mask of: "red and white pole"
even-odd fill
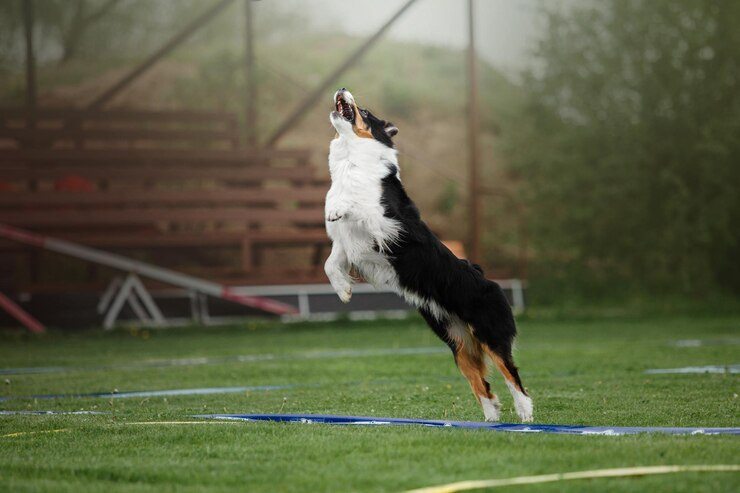
[[[4,310],[31,332],[36,333],[45,333],[45,328],[41,323],[13,301],[2,293],[0,291],[0,308]]]
[[[297,314],[298,310],[291,305],[270,299],[256,296],[242,295],[233,292],[229,287],[192,276],[156,266],[119,255],[84,246],[68,241],[43,236],[6,225],[0,223],[0,237],[25,244],[99,264],[123,271],[133,273],[157,281],[209,295],[218,298],[230,301],[278,315]]]

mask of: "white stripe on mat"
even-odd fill
[[[621,477],[641,476],[687,472],[733,472],[740,471],[740,465],[667,465],[663,466],[649,466],[606,469],[548,474],[532,476],[524,476],[501,479],[464,481],[412,490],[408,490],[407,493],[451,493],[486,488],[492,488],[516,485],[534,484],[581,479],[587,479]]]

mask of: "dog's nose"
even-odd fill
[[[346,89],[347,88],[343,87],[339,90],[342,91],[346,91]]]

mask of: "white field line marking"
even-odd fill
[[[42,434],[51,433],[64,432],[71,431],[68,429],[54,429],[52,430],[32,431],[22,432],[18,432],[2,435],[1,434],[0,438],[15,437],[27,435]]]
[[[426,347],[352,349],[320,350],[281,354],[258,354],[215,357],[198,357],[174,359],[162,359],[146,360],[116,365],[81,367],[36,367],[14,368],[0,368],[0,375],[46,373],[58,373],[76,371],[92,371],[124,369],[139,369],[178,366],[193,366],[235,363],[250,363],[267,361],[292,360],[304,360],[353,357],[365,357],[403,355],[420,355],[449,353],[449,349],[441,346]]]
[[[715,365],[690,367],[663,369],[648,369],[643,373],[650,374],[703,374],[707,373],[718,374],[725,374],[723,373],[735,374],[740,373],[740,364],[734,364],[732,365]]]
[[[227,387],[199,388],[187,389],[169,389],[148,391],[104,392],[99,392],[80,394],[50,394],[23,396],[0,397],[0,402],[3,402],[15,399],[35,399],[94,398],[119,399],[130,398],[144,398],[157,397],[180,396],[224,394],[258,391],[264,391],[283,390],[295,388],[297,385],[265,385],[263,386]]]
[[[532,476],[524,476],[501,479],[463,481],[442,485],[410,490],[405,493],[452,493],[484,488],[492,488],[515,485],[535,484],[570,480],[653,475],[686,472],[733,472],[740,471],[740,465],[669,465],[665,466],[650,466],[606,469],[548,474]]]
[[[671,345],[678,347],[698,347],[705,346],[728,345],[736,345],[740,344],[740,338],[719,338],[715,339],[686,339],[678,340],[674,341]]]

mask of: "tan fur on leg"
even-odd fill
[[[485,379],[486,375],[486,365],[483,356],[483,351],[480,344],[477,340],[470,338],[466,344],[461,342],[456,353],[456,361],[461,372],[467,379],[474,394],[482,408],[486,421],[498,421],[500,416],[500,405],[498,399],[490,390],[490,388]]]
[[[502,358],[486,347],[485,350],[503,376],[514,400],[514,406],[518,416],[525,422],[531,422],[533,419],[533,406],[531,398],[527,396],[525,391],[516,381],[514,377],[506,366]]]

